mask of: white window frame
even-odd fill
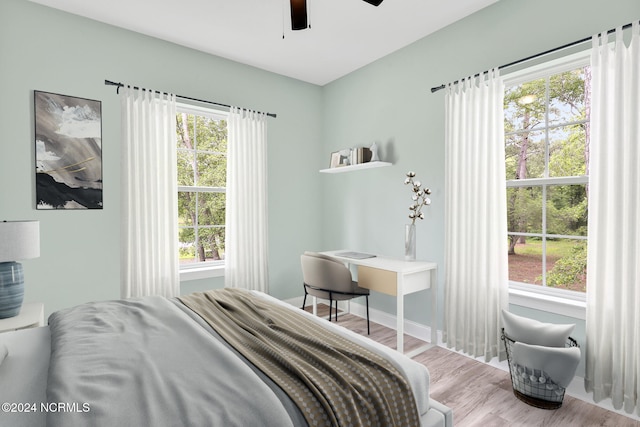
[[[529,284],[519,282],[509,281],[509,300],[510,304],[522,306],[580,319],[586,319],[586,293]],[[590,49],[510,73],[503,75],[503,80],[506,88],[514,86],[530,81],[590,65]],[[588,176],[576,176],[578,177],[538,178],[507,181],[507,188],[547,184],[560,185],[583,184],[588,183]],[[588,240],[588,236],[563,236],[549,235],[545,233],[546,236]],[[520,235],[541,237],[543,234],[514,233]],[[543,204],[546,195],[543,191]]]
[[[225,268],[225,260],[219,260],[217,261],[211,261],[199,262],[191,264],[183,264],[179,266],[180,281],[186,281],[204,279],[215,277],[223,277]],[[226,111],[183,103],[177,103],[177,114],[184,113],[188,114],[208,117],[215,120],[228,120],[228,112]],[[185,191],[196,190],[199,192],[207,192],[226,193],[226,187],[216,187],[178,186],[178,191]]]

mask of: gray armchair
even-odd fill
[[[310,252],[305,252],[301,257],[301,262],[303,277],[303,285],[305,293],[302,309],[306,303],[307,294],[322,299],[329,300],[330,311],[329,318],[331,322],[333,301],[335,301],[335,319],[337,323],[337,302],[364,296],[366,300],[367,324],[367,333],[370,334],[368,300],[369,290],[358,286],[358,283],[352,280],[351,272],[343,263],[318,253]]]

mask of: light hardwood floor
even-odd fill
[[[566,395],[562,407],[556,410],[539,409],[526,404],[515,397],[512,390],[509,373],[440,347],[433,347],[413,359],[425,365],[431,374],[430,389],[431,397],[453,409],[455,427],[531,426],[558,427],[581,426],[640,427],[640,422]],[[371,333],[370,338],[392,348],[396,345],[395,330],[371,322]],[[339,314],[338,324],[366,336],[366,320],[350,314]],[[420,346],[423,342],[413,337],[405,335],[406,350]],[[328,316],[328,306],[320,304],[317,313],[322,316]]]

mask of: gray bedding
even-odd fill
[[[47,414],[47,427],[96,426],[294,426],[289,414],[271,388],[255,375],[246,364],[169,300],[151,297],[149,298],[86,304],[53,314],[50,318],[52,346],[47,396],[48,402],[77,403],[68,410]]]
[[[279,426],[306,426],[303,416],[282,390],[225,343],[208,325],[179,302],[157,297],[91,303],[54,313],[49,319],[52,341],[47,397],[49,403],[63,402],[62,410],[47,414],[47,426]],[[408,377],[415,394],[420,416],[426,420],[429,409],[428,387],[429,377],[425,368],[392,350],[340,328],[341,333],[391,358],[394,364]],[[330,327],[335,326],[313,316],[309,317]]]
[[[385,358],[304,317],[299,310],[291,310],[242,289],[226,288],[179,297],[182,302],[201,317],[229,343],[282,388],[302,411],[309,425],[337,426],[362,425],[368,427],[386,427],[390,426],[419,427],[419,419],[415,398],[405,376]]]

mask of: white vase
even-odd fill
[[[416,231],[415,224],[405,224],[405,260],[410,261],[415,261],[416,257]]]

